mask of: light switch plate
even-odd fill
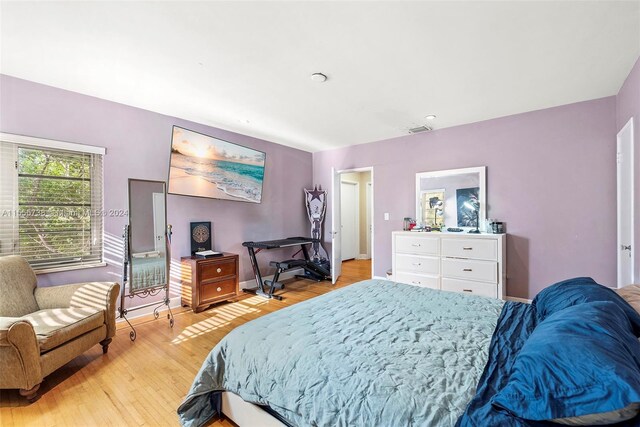
[[[390,217],[389,214],[390,213],[384,213],[384,220],[387,221],[388,221]]]

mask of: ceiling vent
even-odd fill
[[[431,131],[433,128],[429,126],[423,125],[424,126],[413,127],[415,128],[410,128],[409,131],[410,134],[420,133],[422,132]]]

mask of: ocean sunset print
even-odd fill
[[[261,202],[265,162],[265,153],[215,138],[175,126],[173,126],[169,179],[169,193],[183,195],[259,203]]]

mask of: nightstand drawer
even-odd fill
[[[440,288],[439,284],[440,280],[438,276],[430,276],[407,273],[399,273],[394,277],[394,281],[411,285],[436,289]]]
[[[201,284],[200,293],[200,298],[202,303],[206,303],[208,301],[217,299],[223,296],[231,294],[235,294],[236,290],[236,281],[235,277],[230,279],[214,282],[203,284]]]
[[[496,261],[485,261],[460,259],[442,258],[442,276],[449,278],[454,278],[486,282],[496,284],[498,280],[498,266]]]
[[[488,297],[497,298],[497,286],[493,284],[452,279],[447,278],[443,278],[441,288],[442,290],[462,293],[466,293]]]
[[[429,274],[439,275],[440,271],[440,258],[436,257],[398,254],[396,257],[396,269],[398,274],[406,272],[410,273]]]
[[[396,252],[399,253],[426,255],[439,255],[440,251],[439,243],[439,239],[436,237],[420,236],[422,235],[410,236],[400,235],[395,237]]]
[[[497,255],[498,249],[496,240],[480,239],[452,239],[442,238],[442,256],[449,257],[489,260],[497,261]]]
[[[209,260],[198,263],[199,275],[201,281],[212,279],[217,279],[236,274],[235,263],[235,259],[226,259],[222,260]]]

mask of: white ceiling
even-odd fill
[[[0,3],[0,72],[5,74],[203,123],[310,151],[316,151],[404,135],[409,128],[426,123],[425,115],[437,114],[432,124],[437,129],[616,94],[640,53],[640,1],[575,1],[337,2],[5,2]],[[312,82],[309,75],[323,71],[330,79],[325,83]]]

